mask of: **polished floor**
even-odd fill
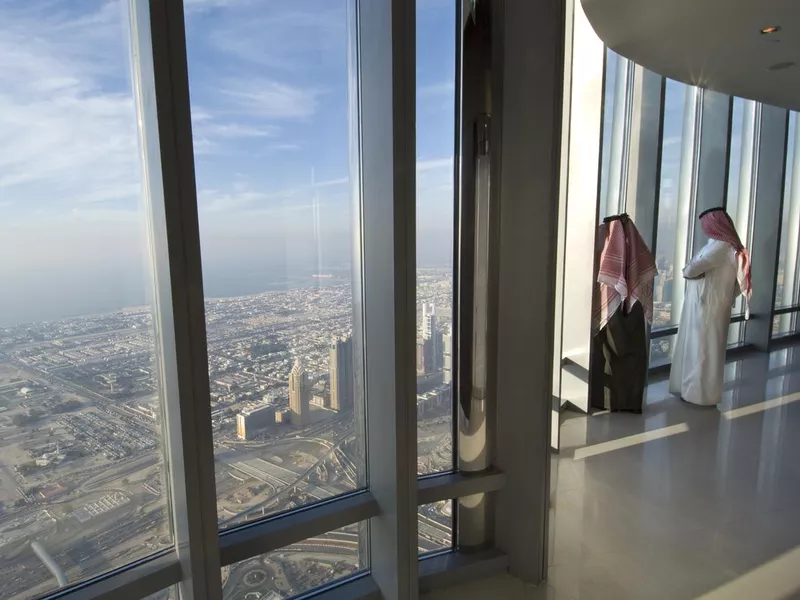
[[[561,428],[561,455],[554,461],[549,574],[548,585],[564,600],[607,599],[757,599],[800,598],[800,350],[791,347],[769,355],[754,354],[728,364],[726,371],[726,391],[720,408],[695,407],[668,395],[666,380],[650,385],[643,415],[603,414],[566,419]]]
[[[800,598],[800,347],[767,354],[755,354],[729,364],[726,370],[726,391],[721,407],[694,407],[668,395],[665,381],[650,384],[644,414],[599,414],[566,418],[561,427],[561,453],[553,462],[549,580],[537,590],[504,575],[432,596],[437,599],[492,600],[683,600],[770,600]]]

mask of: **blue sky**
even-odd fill
[[[186,0],[186,21],[198,196],[206,289],[210,296],[260,291],[267,279],[284,279],[318,270],[345,269],[350,258],[353,221],[348,192],[346,11],[344,0]],[[135,106],[131,88],[126,3],[121,0],[0,0],[0,181],[0,324],[112,309],[142,301],[147,264]],[[447,265],[452,236],[452,192],[454,9],[451,0],[418,0],[418,196],[419,264]]]

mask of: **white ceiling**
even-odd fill
[[[662,75],[695,85],[800,111],[800,0],[582,0],[585,13],[598,35],[612,50]],[[761,35],[761,28],[778,24],[782,30],[775,34]],[[778,70],[770,70],[771,66],[794,61],[794,66]]]

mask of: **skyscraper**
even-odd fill
[[[437,322],[436,324],[435,305],[432,303],[423,303],[422,327],[424,340],[431,339],[435,336]]]
[[[442,337],[443,355],[443,383],[449,385],[452,380],[452,332],[448,330]]]
[[[431,303],[423,303],[422,327],[425,370],[429,373],[435,372],[442,368],[443,364],[442,355],[442,335],[437,329],[437,318],[435,312],[435,305]]]
[[[416,347],[416,372],[418,376],[422,376],[426,374],[425,361],[425,349],[424,342],[418,340]]]
[[[354,359],[352,337],[348,336],[335,339],[331,344],[329,352],[330,403],[330,407],[334,410],[339,411],[352,409],[354,397]]]
[[[289,378],[289,405],[291,416],[291,424],[297,427],[301,427],[308,423],[310,415],[310,399],[311,391],[307,375],[300,362],[296,361],[292,369]]]

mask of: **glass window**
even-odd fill
[[[418,516],[419,554],[426,554],[452,548],[452,519],[453,501],[448,500],[420,506]]]
[[[673,346],[678,335],[671,335],[657,338],[651,340],[650,353],[650,366],[651,368],[671,363]]]
[[[651,339],[650,354],[650,367],[652,368],[670,364],[672,360],[675,345],[677,338],[677,334]],[[738,332],[740,323],[731,323],[729,326],[729,334],[727,347],[730,349],[739,345],[739,340],[734,336],[734,332]]]
[[[0,469],[0,578],[3,597],[26,598],[43,595],[59,587],[58,580],[74,584],[172,545],[160,443],[161,413],[153,323],[150,307],[149,268],[136,106],[132,89],[127,4],[121,1],[64,2],[56,9],[50,0],[0,3],[0,270]]]
[[[180,597],[177,588],[178,587],[171,587],[150,595],[142,600],[176,600]]]
[[[352,273],[359,268],[355,237],[358,215],[350,202],[348,160],[349,111],[348,78],[355,66],[349,64],[346,0],[304,0],[286,3],[191,3],[186,12],[187,46],[206,307],[211,407],[214,433],[219,522],[223,527],[335,496],[365,485],[363,407],[354,374],[358,357],[354,349]]]
[[[599,214],[601,218],[609,215],[609,179],[613,176],[610,172],[613,129],[615,110],[617,66],[622,59],[610,49],[606,47],[604,98],[603,105],[602,145],[601,150],[602,154],[601,165],[601,188]]]
[[[455,3],[437,1],[417,3],[417,313],[417,356],[418,471],[420,475],[453,469],[452,414],[452,320],[454,191],[453,184],[454,173],[453,158],[455,127],[454,107],[455,99]]]
[[[679,226],[686,227],[684,223],[679,223],[678,197],[681,175],[685,112],[689,109],[686,99],[688,86],[672,80],[667,80],[665,98],[659,207],[657,221],[657,240],[655,253],[659,272],[654,284],[654,315],[653,324],[655,328],[677,322],[672,313],[672,300],[676,292],[675,285],[682,285],[681,274],[682,264],[675,264],[676,250],[676,240]]]
[[[300,542],[296,544],[224,567],[222,571],[223,600],[282,600],[295,597],[315,589],[355,575],[368,567],[365,549],[360,541],[363,537],[361,531],[368,526],[364,523],[359,523]]]
[[[800,172],[796,172],[797,162],[796,146],[799,133],[796,112],[790,112],[787,146],[783,209],[775,301],[775,308],[793,306],[798,303],[798,246],[797,217],[800,212]],[[795,312],[776,316],[776,325],[773,329],[773,334],[783,334],[795,332],[797,316]]]
[[[601,147],[602,157],[600,178],[601,184],[599,206],[599,214],[601,218],[625,211],[627,169],[629,143],[628,134],[630,127],[629,109],[630,99],[630,62],[606,48],[605,81],[603,109],[602,143]]]
[[[729,162],[728,184],[727,189],[726,211],[735,219],[738,212],[738,208],[740,189],[740,178],[743,154],[743,133],[745,125],[745,100],[738,98],[734,98],[731,125],[731,136]]]
[[[752,164],[753,139],[752,134],[752,119],[748,118],[752,107],[748,101],[740,98],[734,98],[731,125],[731,136],[727,188],[726,212],[736,221],[742,211],[745,227],[744,231],[736,227],[746,244],[747,226],[747,207],[749,203],[750,190],[749,180]],[[742,342],[746,324],[741,323],[732,325],[728,340],[728,345],[736,345]],[[742,314],[744,310],[743,297],[736,298],[732,311],[734,315]],[[745,136],[745,128],[749,134]],[[742,183],[742,174],[745,179]]]

